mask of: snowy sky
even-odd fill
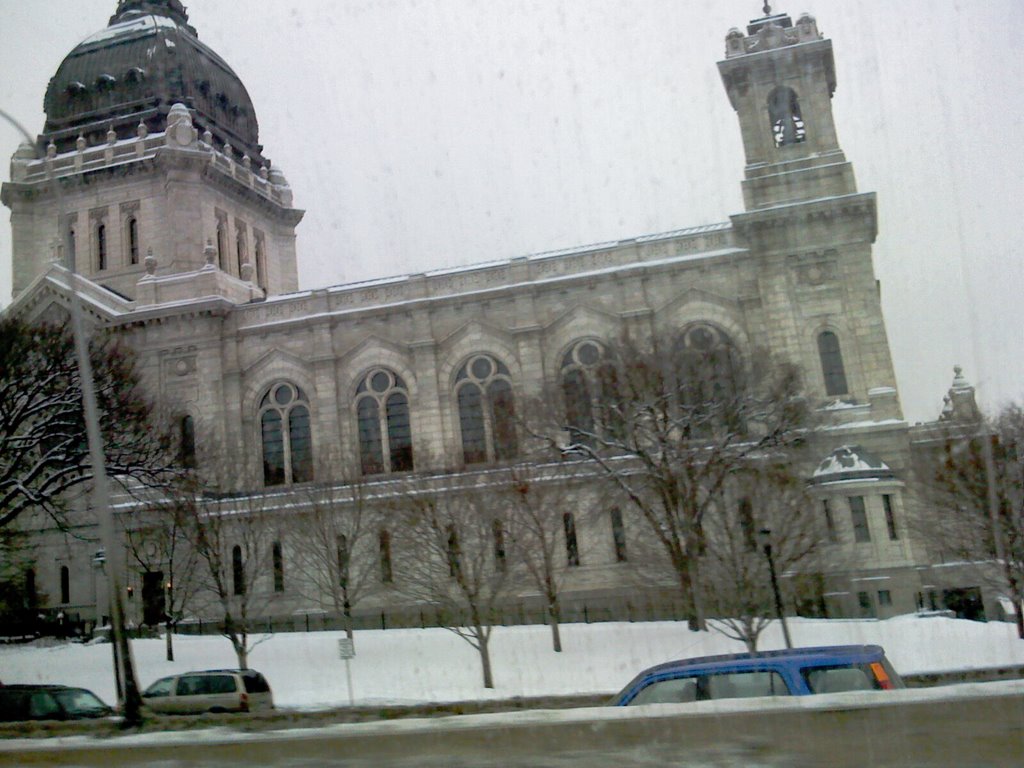
[[[251,0],[239,7],[215,0],[194,0],[186,5],[202,40],[223,56],[247,85],[255,105],[266,155],[285,172],[306,215],[298,231],[300,287],[305,288],[518,255],[722,221],[741,209],[742,151],[737,122],[716,72],[727,30],[762,14],[760,0]],[[969,6],[952,0],[807,0],[800,5],[774,4],[794,16],[808,9],[835,46],[838,86],[833,104],[841,143],[854,164],[860,189],[879,194],[880,232],[874,254],[904,409],[911,421],[934,419],[958,362],[989,406],[1024,396],[1024,265],[1019,205],[1024,194],[1024,60],[1016,46],[1024,9],[1019,0],[989,0]],[[43,128],[42,97],[49,78],[74,44],[105,26],[117,0],[0,0],[0,105],[36,133]],[[0,306],[10,301],[10,233],[0,226]],[[10,157],[20,139],[12,128],[0,123],[0,155]]]

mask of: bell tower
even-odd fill
[[[746,159],[743,187],[745,207],[749,211],[780,205],[856,193],[853,171],[839,145],[830,101],[837,86],[831,41],[822,37],[813,16],[802,13],[795,25],[786,13],[772,14],[770,4],[764,3],[765,17],[750,22],[745,33],[734,27],[726,35],[726,58],[717,64],[730,101],[739,118]]]

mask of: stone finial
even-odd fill
[[[229,159],[233,159],[233,149],[230,143],[225,143],[223,149],[223,154]]]
[[[270,183],[276,186],[285,187],[290,186],[285,176],[281,170],[277,168],[273,168],[269,172],[268,176]]]
[[[51,140],[48,144],[46,148],[46,154],[47,158],[54,158],[57,153],[57,148],[54,142]]]
[[[83,152],[87,147],[87,143],[84,137],[80,134],[76,140],[76,148],[79,152]]]
[[[186,147],[196,142],[199,134],[193,125],[191,113],[185,105],[179,102],[173,105],[168,114],[166,136],[166,144]]]
[[[241,163],[244,169],[250,170],[251,164],[251,158],[247,155],[243,155],[242,160],[241,158]]]
[[[262,165],[259,170],[259,177],[264,180],[267,180],[269,176],[269,169],[266,165]]]
[[[240,277],[244,282],[251,283],[252,281],[254,269],[252,263],[247,261],[240,264]]]
[[[148,135],[148,128],[144,121],[140,120],[136,130],[137,137],[140,139],[145,139]]]
[[[217,251],[213,244],[212,239],[208,238],[207,243],[204,249],[204,254],[206,266],[208,268],[215,268],[215,263]]]
[[[151,276],[155,275],[155,271],[157,266],[157,260],[153,253],[152,247],[147,249],[147,254],[144,260],[145,269],[147,274]]]
[[[115,144],[117,141],[117,134],[111,125],[108,129],[106,136],[107,143],[111,145]]]
[[[206,144],[212,147],[213,143],[213,135],[211,131],[207,128],[202,135],[202,141]]]
[[[35,150],[32,144],[26,141],[22,141],[19,145],[10,162],[10,176],[13,181],[20,181],[27,177],[29,165],[35,157]]]
[[[944,398],[944,406],[939,420],[945,420],[961,422],[976,422],[982,417],[976,401],[975,390],[963,374],[963,368],[959,365],[954,365],[954,377],[948,393]]]

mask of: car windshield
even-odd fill
[[[91,692],[83,689],[68,689],[64,690],[56,690],[52,692],[53,697],[58,701],[66,713],[70,715],[94,715],[109,712],[110,708]]]

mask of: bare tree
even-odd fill
[[[710,325],[695,325],[678,334],[639,342],[629,337],[603,347],[590,370],[572,369],[562,376],[562,391],[545,399],[563,404],[554,422],[567,438],[563,451],[592,461],[602,475],[622,492],[647,525],[687,603],[692,628],[706,629],[700,568],[705,521],[735,473],[768,456],[781,456],[806,437],[811,412],[801,392],[797,368],[775,362],[760,352],[743,359],[722,332]],[[529,431],[536,436],[551,435],[551,427],[536,423]]]
[[[61,527],[66,492],[90,483],[94,479],[86,439],[81,387],[71,334],[65,328],[45,325],[29,326],[14,318],[0,319],[0,527],[8,525],[26,510],[46,512]],[[170,467],[167,442],[151,417],[153,407],[142,394],[132,352],[108,336],[100,334],[90,345],[94,384],[99,408],[107,475],[122,482],[162,486]]]
[[[326,485],[305,489],[305,507],[290,518],[288,528],[296,590],[306,600],[343,617],[346,634],[351,639],[353,635],[352,609],[378,582],[379,566],[377,551],[380,515],[366,503],[366,487],[361,479],[345,484]]]
[[[191,544],[190,535],[194,530],[192,508],[195,499],[188,491],[189,478],[172,486],[168,494],[140,504],[140,511],[126,521],[125,536],[129,557],[140,566],[145,574],[159,575],[161,583],[161,618],[165,624],[166,658],[169,662],[174,660],[173,635],[179,623],[189,615],[202,582],[198,550]]]
[[[1024,639],[1024,617],[1021,612],[1024,601],[1024,410],[1020,404],[1009,404],[992,421],[980,421],[973,426],[951,425],[938,441],[938,450],[930,453],[917,470],[925,488],[926,502],[916,515],[915,526],[931,547],[941,554],[972,565],[977,575],[1013,604],[1019,638]]]
[[[704,526],[704,551],[702,556],[704,603],[709,615],[709,626],[727,636],[745,643],[749,651],[755,652],[762,632],[777,616],[768,564],[764,547],[769,544],[778,574],[791,577],[783,580],[790,588],[784,591],[792,593],[801,582],[796,577],[799,572],[815,572],[827,540],[827,532],[814,514],[814,506],[806,491],[806,483],[788,465],[770,464],[745,471],[731,482]]]
[[[191,481],[179,495],[178,512],[181,529],[196,557],[196,589],[190,601],[197,615],[216,613],[221,634],[231,642],[240,668],[247,669],[250,650],[267,638],[254,639],[256,619],[265,614],[276,593],[283,588],[283,553],[273,509],[273,503],[263,491],[242,492],[221,490],[226,488],[255,487],[256,483],[239,482],[237,463],[230,460],[222,450],[207,448],[198,464]]]
[[[545,610],[552,635],[552,645],[555,652],[562,652],[560,625],[562,615],[560,597],[566,567],[565,540],[566,512],[578,494],[582,480],[576,476],[571,465],[546,463],[518,465],[502,472],[495,493],[495,504],[506,505],[507,532],[505,539],[509,557],[516,569],[523,569],[544,600]]]
[[[422,483],[409,487],[394,507],[399,522],[397,539],[402,547],[401,573],[396,574],[395,588],[408,597],[435,610],[439,623],[470,644],[480,655],[485,689],[494,687],[489,643],[502,606],[508,595],[509,570],[502,542],[507,528],[504,505],[493,505],[488,487],[435,487]]]

